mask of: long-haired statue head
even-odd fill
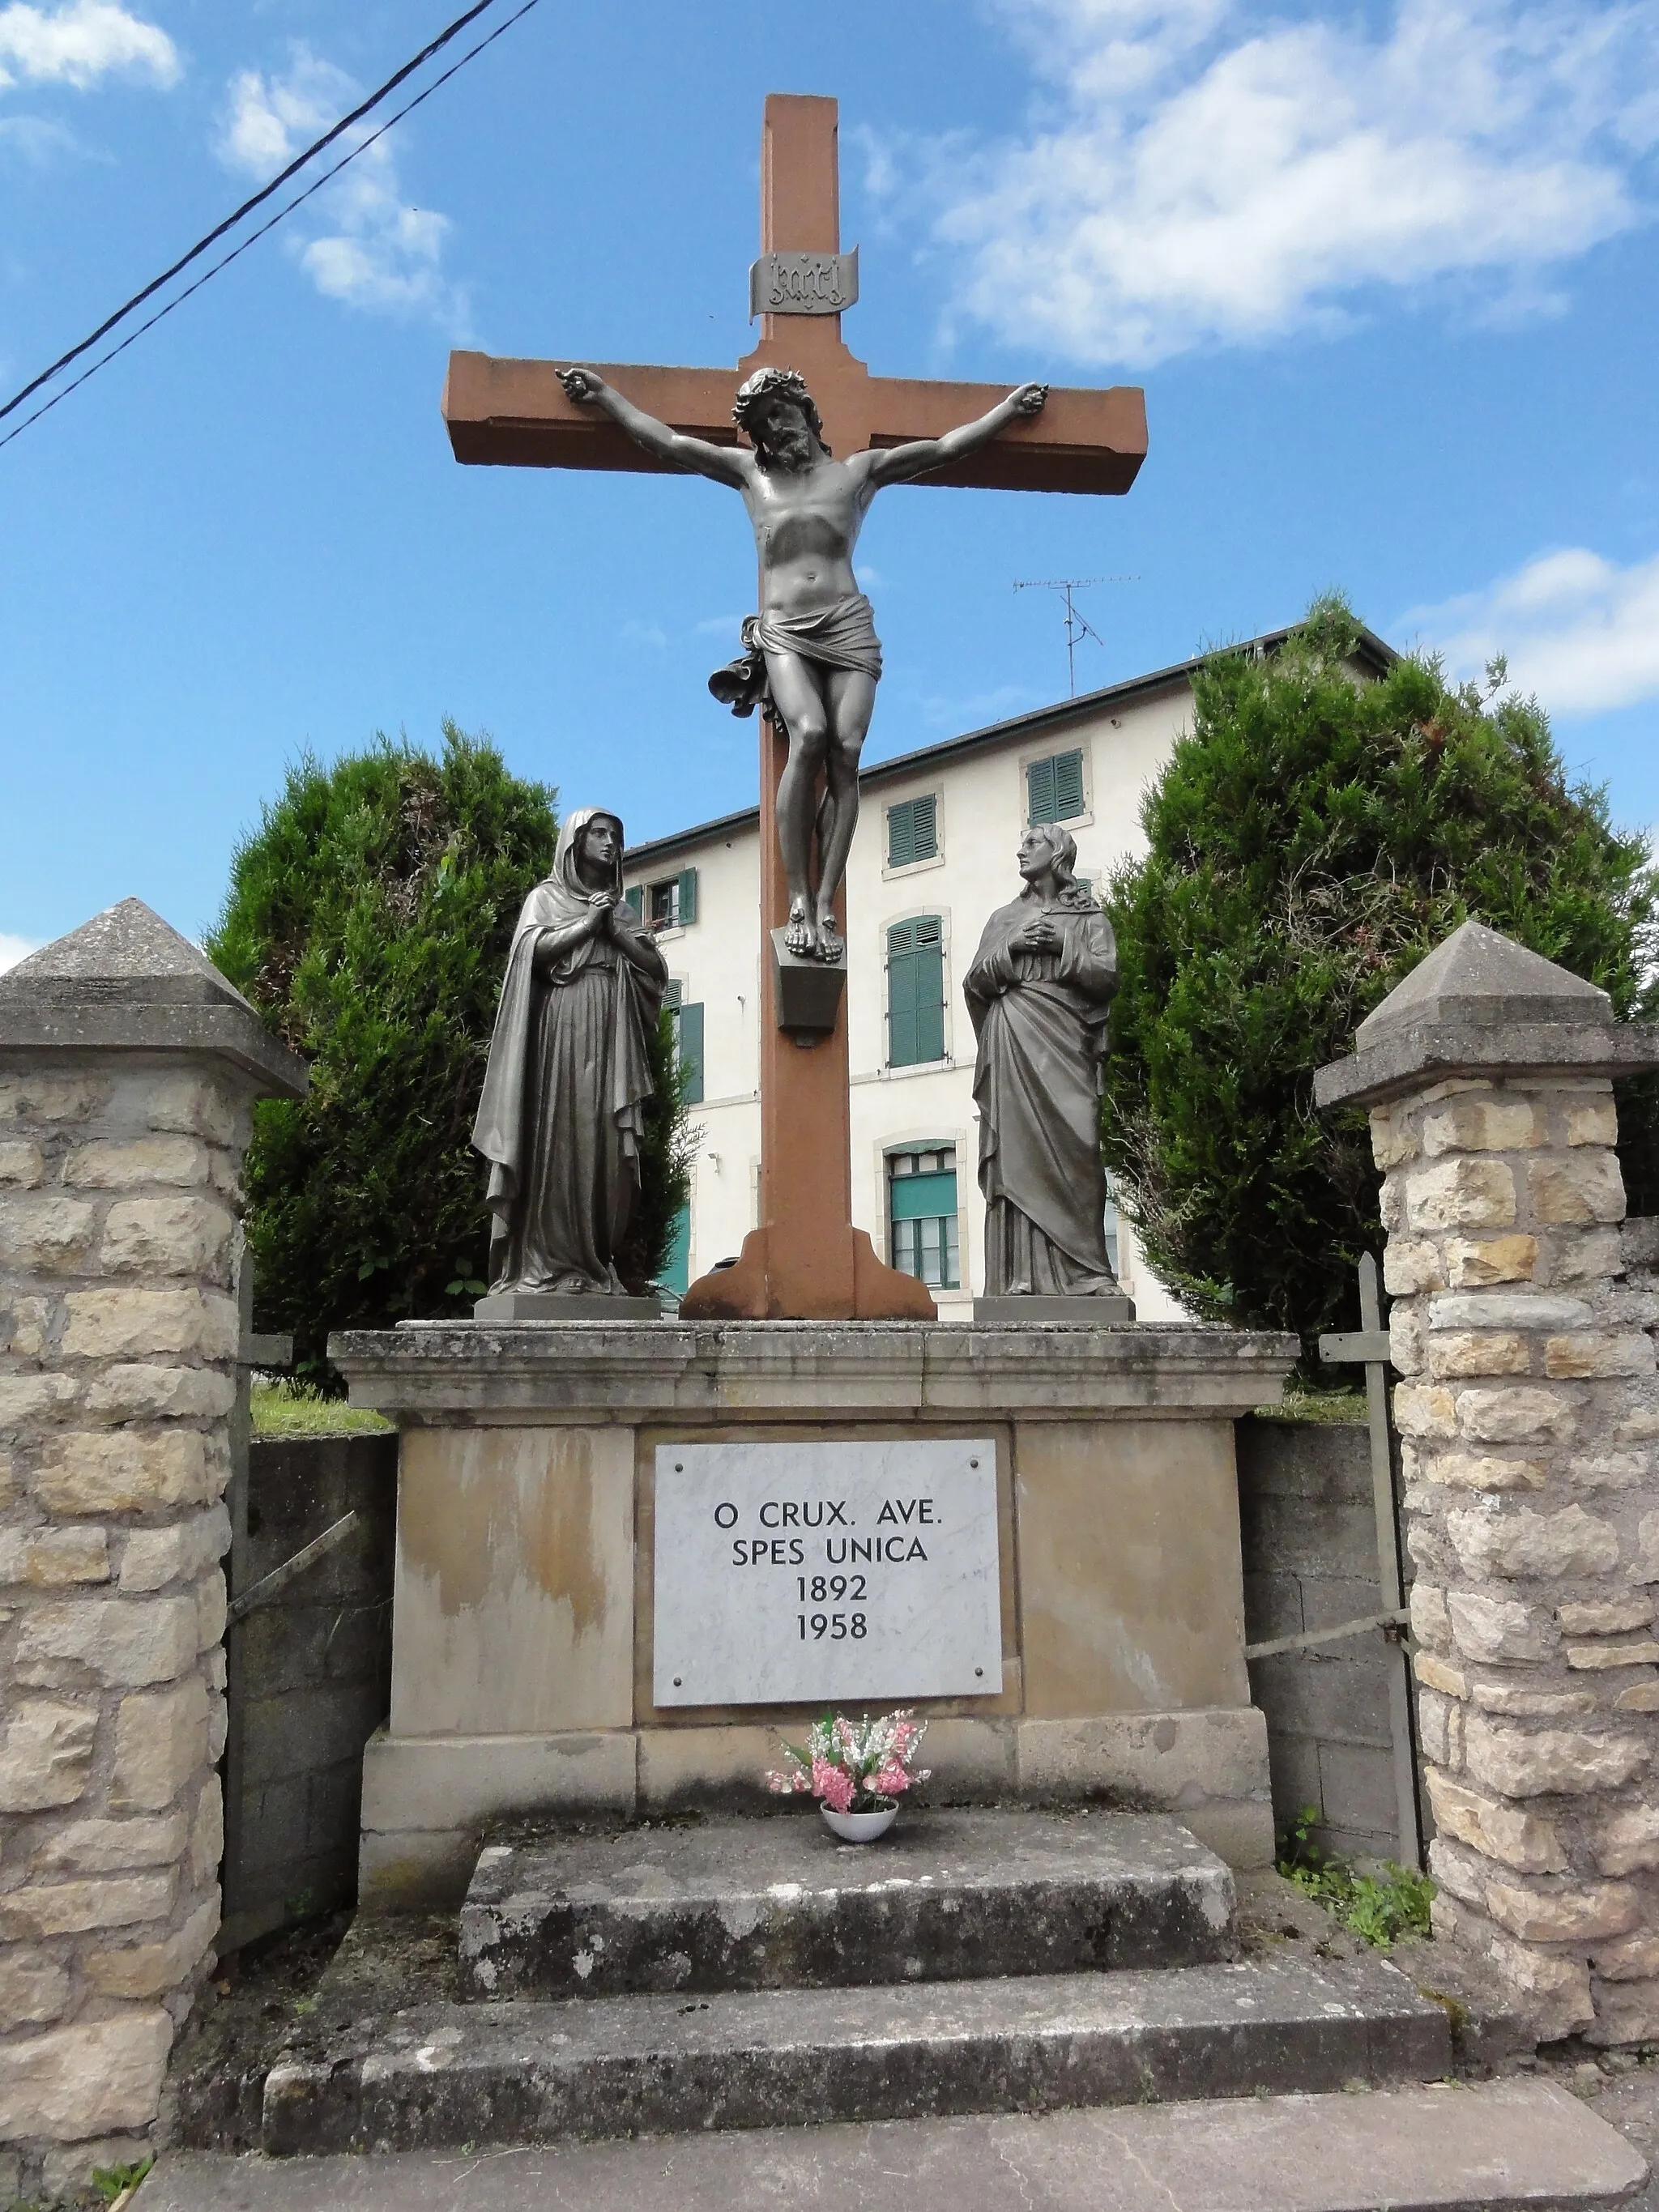
[[[750,441],[762,468],[804,466],[811,456],[801,430],[809,431],[826,455],[830,452],[818,410],[801,374],[787,368],[768,367],[756,372],[738,389],[732,410],[732,419]]]

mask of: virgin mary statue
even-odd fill
[[[1067,831],[1050,823],[1030,828],[1018,848],[1018,867],[1025,885],[1019,896],[992,915],[963,987],[978,1041],[973,1096],[980,1115],[979,1178],[986,1205],[986,1289],[988,1296],[1097,1297],[1119,1295],[1104,1237],[1105,1184],[1099,1137],[1101,1075],[1108,1042],[1108,1007],[1118,979],[1112,927],[1085,885],[1075,881],[1076,844]]]
[[[660,953],[622,897],[623,823],[615,813],[590,807],[575,811],[561,828],[552,874],[526,897],[514,936],[471,1143],[491,1164],[487,1201],[494,1217],[489,1258],[491,1292],[624,1294],[615,1265],[638,1196],[643,1110],[653,1091],[646,1042],[658,1019],[667,972]]]

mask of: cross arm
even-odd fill
[[[452,352],[441,406],[455,458],[463,464],[569,468],[586,471],[677,473],[670,465],[643,451],[621,428],[595,408],[569,400],[550,362],[491,357],[479,352]],[[735,446],[740,441],[730,412],[739,378],[734,371],[586,363],[642,409],[678,431],[716,445]]]
[[[1137,387],[1053,388],[1040,415],[1010,425],[972,454],[916,480],[930,485],[1120,495],[1130,489],[1148,448],[1144,393]],[[990,411],[1014,386],[877,377],[869,380],[867,444],[886,449],[917,440],[934,439]]]
[[[568,399],[551,362],[458,351],[451,355],[442,405],[454,455],[462,464],[672,473],[601,413]],[[1053,388],[1040,416],[1010,426],[985,447],[918,480],[926,484],[1116,495],[1130,489],[1148,447],[1144,393],[1136,386],[1101,389]],[[1012,386],[875,377],[838,350],[824,365],[803,360],[840,453],[934,438],[988,411]],[[720,446],[739,442],[730,411],[738,382],[757,362],[753,356],[731,370],[591,363],[635,404],[678,430]]]

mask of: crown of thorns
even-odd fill
[[[799,404],[815,436],[828,453],[821,416],[800,373],[789,368],[769,367],[756,372],[738,389],[732,412],[735,424],[753,440],[751,419],[763,401],[780,395]]]

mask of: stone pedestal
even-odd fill
[[[1382,1189],[1396,1423],[1401,1434],[1407,1542],[1418,1571],[1412,1602],[1420,1737],[1437,1835],[1431,1849],[1437,1930],[1495,1962],[1549,2039],[1578,2031],[1604,2045],[1659,2038],[1659,1644],[1653,1629],[1659,1571],[1659,1383],[1655,1382],[1654,1297],[1624,1288],[1620,1222],[1625,1208],[1610,1078],[1659,1061],[1654,1032],[1613,1024],[1605,994],[1472,921],[1430,956],[1359,1029],[1356,1057],[1320,1072],[1321,1103],[1368,1105]]]
[[[1275,1400],[1297,1351],[1293,1339],[1198,1327],[994,1330],[893,1323],[683,1325],[517,1327],[417,1323],[331,1340],[355,1402],[387,1413],[402,1427],[392,1711],[365,1759],[363,1899],[387,1906],[459,1897],[486,1825],[504,1815],[556,1810],[639,1814],[692,1805],[758,1808],[781,1732],[796,1733],[811,1711],[780,1706],[659,1709],[653,1703],[655,1449],[666,1443],[992,1439],[997,1457],[1003,1650],[1001,1693],[927,1703],[933,1796],[958,1801],[1102,1799],[1169,1809],[1236,1864],[1267,1863],[1273,1848],[1264,1729],[1247,1684],[1232,1422],[1245,1409]]]

